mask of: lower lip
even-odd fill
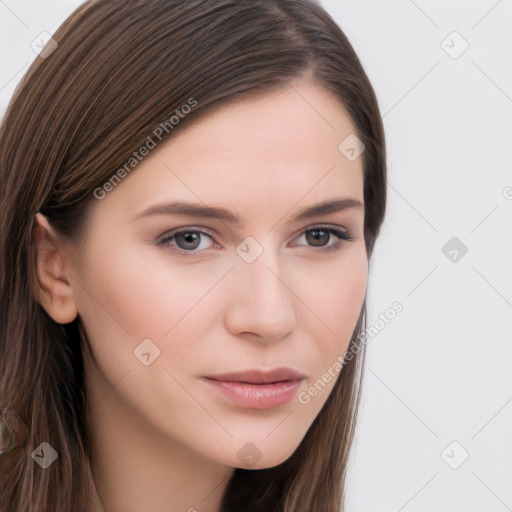
[[[207,382],[226,396],[232,401],[238,405],[251,408],[262,409],[268,409],[282,405],[291,401],[296,394],[301,384],[302,380],[287,381],[265,384],[251,384],[239,382],[225,381],[219,381],[206,378]]]

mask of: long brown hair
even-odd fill
[[[37,57],[16,90],[0,127],[1,232],[0,237],[1,302],[0,307],[0,408],[16,412],[28,428],[27,441],[11,453],[11,462],[3,465],[0,498],[1,512],[86,512],[100,509],[89,463],[91,453],[90,432],[86,416],[82,351],[90,348],[79,318],[67,325],[55,324],[35,299],[36,268],[31,236],[36,211],[44,214],[59,233],[78,242],[98,187],[102,187],[163,122],[192,97],[198,104],[173,128],[163,133],[165,139],[222,105],[289,85],[307,75],[336,95],[348,112],[366,149],[363,154],[366,249],[370,257],[384,217],[386,202],[386,171],[384,133],[376,97],[362,66],[345,35],[321,6],[310,0],[89,0],[76,10],[53,35],[58,46]],[[347,461],[355,427],[364,358],[364,342],[346,363],[328,400],[294,454],[278,467],[261,470],[236,469],[225,491],[222,511],[298,512],[307,511],[338,512],[343,501]],[[45,440],[59,453],[58,463],[43,471],[30,455]],[[348,351],[363,338],[366,308],[364,304]]]

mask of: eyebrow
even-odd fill
[[[177,200],[156,204],[137,214],[133,217],[132,221],[154,215],[184,215],[216,219],[224,221],[237,226],[243,226],[244,222],[243,218],[238,214],[225,208],[207,205],[198,203],[186,202]],[[296,222],[317,216],[333,213],[351,208],[363,208],[363,203],[358,200],[351,198],[335,198],[301,209],[292,220]]]

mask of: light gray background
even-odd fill
[[[450,1],[411,0],[369,1],[323,0],[323,4],[341,26],[355,48],[377,93],[387,134],[389,174],[389,209],[372,263],[368,301],[370,326],[397,300],[405,308],[369,342],[362,406],[348,482],[347,512],[501,512],[512,509],[512,346],[512,221],[512,0]],[[4,110],[17,83],[35,56],[30,44],[43,30],[52,33],[81,2],[73,0],[48,1],[0,0],[0,113]],[[446,257],[441,248],[454,236],[469,249],[464,256],[458,248]],[[467,44],[467,50],[454,59]]]

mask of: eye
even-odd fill
[[[343,241],[352,241],[352,237],[347,231],[330,226],[315,226],[304,231],[297,240],[303,240],[307,243],[296,243],[293,245],[305,245],[318,248],[322,250],[333,251],[340,249],[343,244]]]
[[[173,230],[162,235],[155,241],[156,245],[167,245],[174,251],[180,255],[189,256],[196,255],[205,250],[222,246],[216,242],[211,234],[201,229],[192,227],[185,227]],[[291,246],[299,246],[303,245],[323,251],[338,251],[345,243],[353,240],[349,232],[339,228],[331,226],[315,226],[302,232],[296,240],[303,241],[298,243],[295,241]]]
[[[211,248],[215,243],[212,237],[209,233],[200,230],[186,227],[188,228],[177,229],[163,235],[157,239],[156,243],[159,245],[168,244],[182,254],[187,255],[195,254],[196,252]]]

